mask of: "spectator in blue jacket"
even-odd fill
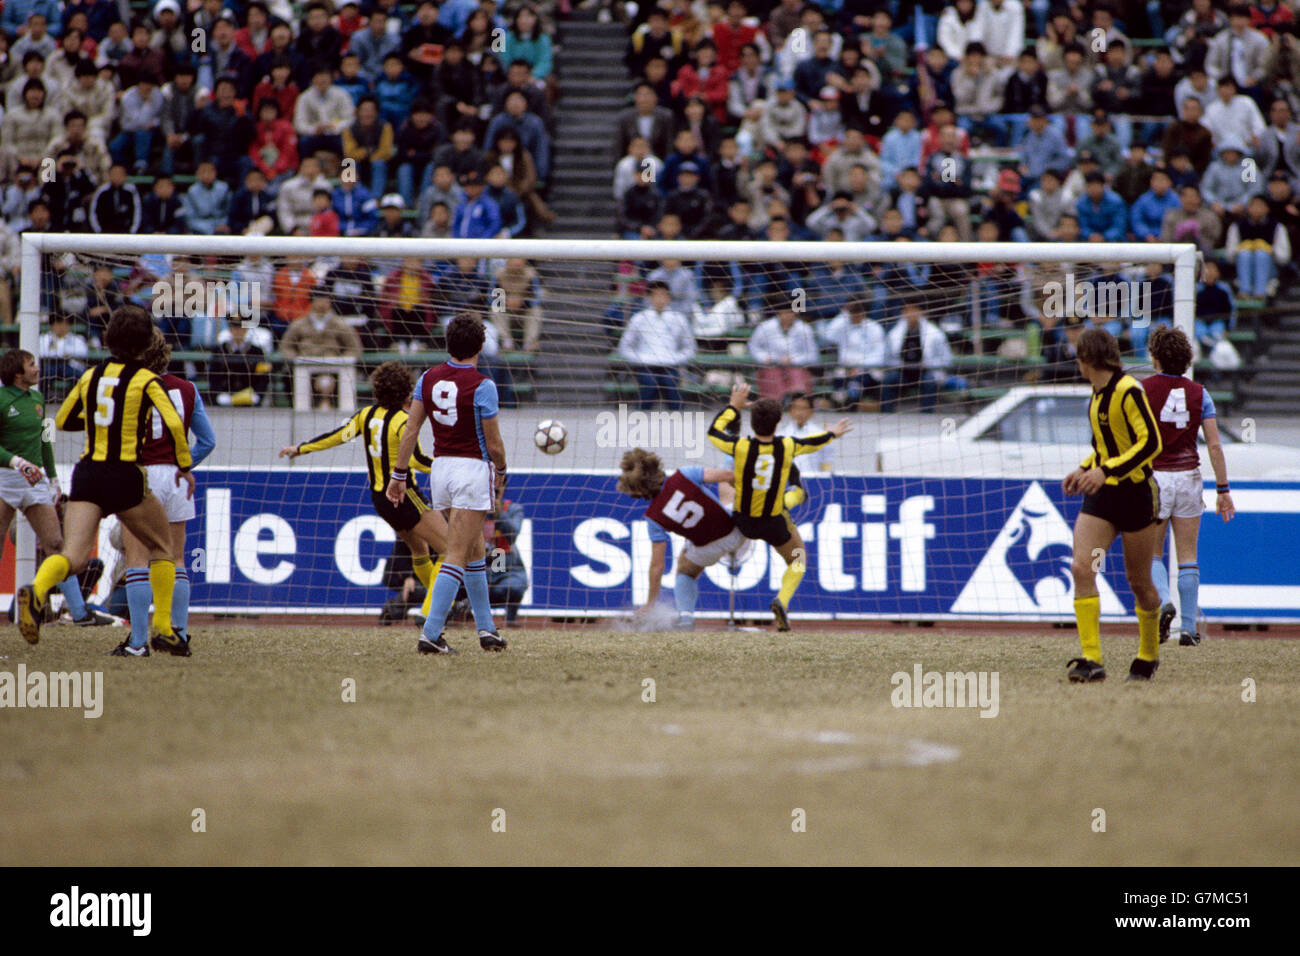
[[[332,191],[331,204],[339,218],[340,232],[342,236],[368,236],[378,223],[378,202],[367,188],[352,177],[346,177]]]
[[[231,234],[244,235],[252,225],[265,217],[273,224],[277,222],[277,207],[276,198],[269,193],[267,177],[260,169],[253,167],[245,177],[243,186],[232,198],[228,223]]]
[[[1105,185],[1105,176],[1099,171],[1094,170],[1087,175],[1084,194],[1078,200],[1076,210],[1081,236],[1092,242],[1122,242],[1126,238],[1128,225],[1127,207],[1121,197]]]
[[[1046,112],[1041,106],[1036,105],[1030,108],[1027,128],[1023,139],[1018,144],[1022,158],[1020,169],[1022,184],[1026,190],[1034,188],[1045,170],[1069,168],[1071,153],[1060,130],[1049,124]]]
[[[504,167],[496,164],[489,167],[485,176],[487,184],[484,194],[497,203],[502,221],[502,228],[508,232],[510,238],[516,238],[523,234],[527,227],[527,215],[520,197],[509,186],[509,177]]]
[[[377,4],[369,17],[366,28],[353,33],[350,38],[348,48],[349,54],[358,56],[360,74],[367,82],[374,83],[382,73],[383,61],[389,53],[401,53],[401,38],[399,32],[393,32],[388,29],[390,18],[387,10]]]
[[[213,162],[205,160],[198,165],[196,172],[197,181],[191,185],[182,199],[182,208],[186,223],[192,234],[212,235],[216,233],[229,233],[228,219],[230,211],[231,191],[227,184],[217,178],[217,168]]]
[[[122,21],[117,0],[72,0],[64,5],[61,22],[64,30],[74,14],[80,12],[86,14],[87,24],[87,34],[100,44],[106,38],[110,25]]]
[[[62,32],[62,14],[59,3],[54,0],[7,0],[0,15],[0,30],[12,37],[17,37],[21,31],[26,29],[28,19],[35,14],[43,14],[46,18],[47,27],[50,34],[58,38]]]
[[[412,107],[420,88],[418,81],[404,69],[402,58],[398,52],[387,54],[383,62],[382,73],[375,83],[374,91],[379,103],[381,118],[392,124],[394,129],[399,129],[411,113]]]
[[[454,211],[451,234],[453,238],[496,238],[502,229],[501,213],[497,203],[484,193],[485,187],[484,177],[480,171],[472,170],[460,174],[459,183],[466,193],[465,198]]]
[[[340,74],[335,80],[333,84],[343,89],[351,96],[354,105],[359,104],[360,100],[371,92],[373,81],[360,73],[360,60],[355,53],[349,52],[343,56],[340,62]]]
[[[493,143],[499,130],[507,125],[511,125],[518,130],[522,145],[532,154],[537,170],[538,181],[544,183],[549,179],[551,156],[551,141],[542,119],[527,110],[528,100],[522,92],[514,91],[506,96],[504,110],[489,123],[484,142]]]
[[[1181,204],[1172,187],[1172,180],[1166,170],[1158,168],[1152,172],[1150,188],[1135,200],[1130,210],[1130,228],[1137,241],[1156,241],[1160,238],[1165,214],[1171,210],[1179,209]]]

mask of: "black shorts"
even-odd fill
[[[745,537],[755,540],[760,540],[779,548],[789,541],[793,535],[792,525],[788,515],[758,517],[748,516],[733,512],[733,518],[736,526]]]
[[[69,500],[89,502],[99,507],[105,516],[120,513],[141,504],[150,493],[144,468],[133,462],[105,462],[83,459],[74,466]]]
[[[1157,520],[1158,502],[1159,498],[1157,485],[1152,477],[1143,482],[1122,481],[1119,485],[1105,485],[1095,494],[1085,495],[1082,507],[1082,513],[1098,517],[1110,523],[1123,533],[1137,532],[1147,528]]]
[[[430,505],[415,485],[412,483],[407,485],[406,496],[400,505],[395,506],[389,501],[384,492],[372,491],[372,502],[376,513],[396,531],[401,532],[408,531],[416,526],[425,512],[429,510]]]

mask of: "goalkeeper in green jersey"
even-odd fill
[[[35,533],[42,549],[48,554],[58,553],[64,544],[56,506],[59,496],[53,452],[53,428],[46,430],[44,401],[38,389],[39,368],[36,358],[27,351],[15,349],[0,355],[0,556],[3,551],[15,513],[21,511]],[[77,576],[71,576],[59,586],[75,623],[82,626],[100,626],[112,623],[111,617],[86,609]]]

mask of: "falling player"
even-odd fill
[[[53,439],[44,428],[44,402],[39,390],[39,364],[31,353],[14,348],[0,357],[0,457],[0,468],[13,469],[0,471],[0,555],[4,548],[15,512],[22,512],[35,533],[41,548],[46,554],[54,554],[62,548],[63,539],[56,507],[59,494],[53,452]],[[70,577],[59,585],[75,624],[82,626],[100,626],[112,623],[111,617],[86,608],[78,579]]]
[[[1172,521],[1178,572],[1178,587],[1181,605],[1181,646],[1198,646],[1203,636],[1197,631],[1199,576],[1197,557],[1198,535],[1204,504],[1197,440],[1198,431],[1204,429],[1210,463],[1216,478],[1216,511],[1226,523],[1235,515],[1213,401],[1207,388],[1183,376],[1192,360],[1192,346],[1182,331],[1162,326],[1153,331],[1147,344],[1156,374],[1141,382],[1153,410],[1160,409],[1156,414],[1163,449],[1152,465],[1159,494],[1158,526],[1152,576],[1161,601],[1159,641],[1166,642],[1176,609],[1169,599],[1169,577],[1162,560],[1166,530]]]
[[[433,583],[439,568],[431,561],[430,551],[443,555],[447,546],[447,524],[441,513],[432,509],[413,482],[399,503],[390,502],[385,495],[409,418],[407,407],[411,400],[413,381],[412,373],[399,362],[385,362],[370,375],[375,404],[362,408],[341,427],[297,445],[281,448],[279,456],[291,458],[334,447],[363,435],[373,507],[376,512],[410,548],[415,576],[426,589],[424,613],[427,618]],[[414,467],[427,472],[432,461],[417,445],[413,449]]]
[[[182,656],[191,656],[188,616],[191,586],[186,567],[186,523],[195,517],[195,500],[176,482],[177,468],[175,450],[160,415],[151,411],[140,459],[145,469],[150,490],[163,506],[169,525],[170,546],[175,572],[171,619],[173,629],[181,639],[181,645],[172,647],[157,639],[153,643],[154,649]],[[161,331],[155,327],[151,344],[139,361],[145,368],[157,375],[183,422],[186,435],[193,431],[195,438],[191,453],[193,466],[197,467],[215,448],[215,435],[197,388],[184,378],[167,373],[172,350]],[[148,619],[151,594],[147,545],[123,526],[122,537],[127,569],[125,575],[127,603],[130,611],[131,635],[113,652],[121,656],[149,656]]]
[[[1104,555],[1119,534],[1122,538],[1126,576],[1135,597],[1139,636],[1138,654],[1131,664],[1128,680],[1150,680],[1158,666],[1158,634],[1159,596],[1151,579],[1151,566],[1156,546],[1155,531],[1157,495],[1151,464],[1161,452],[1161,437],[1144,390],[1136,379],[1123,373],[1118,343],[1108,331],[1095,326],[1081,333],[1076,346],[1076,361],[1081,374],[1093,387],[1088,413],[1092,432],[1092,453],[1062,481],[1066,495],[1084,494],[1084,500],[1074,530],[1072,569],[1075,590],[1074,605],[1082,655],[1069,661],[1068,677],[1073,683],[1105,680],[1100,641],[1100,599],[1096,582],[1098,557]]]
[[[802,489],[789,487],[795,456],[813,453],[852,429],[845,417],[823,432],[800,438],[774,435],[782,415],[781,403],[775,399],[761,399],[752,405],[750,416],[753,437],[734,437],[728,428],[749,404],[750,387],[742,382],[732,388],[729,405],[716,416],[709,428],[709,439],[718,449],[733,457],[736,500],[733,506],[733,520],[743,536],[769,543],[787,564],[779,592],[770,605],[779,631],[789,631],[788,613],[789,604],[804,575],[805,567],[803,542],[787,511],[791,505],[803,500]]]
[[[432,600],[417,647],[420,653],[449,654],[457,652],[446,643],[443,631],[447,616],[462,584],[469,598],[482,650],[501,651],[506,647],[492,620],[484,552],[483,521],[504,492],[507,461],[498,421],[499,403],[495,383],[476,368],[485,337],[483,324],[473,316],[461,315],[454,318],[445,331],[448,361],[422,374],[412,402],[409,419],[387,489],[387,499],[397,506],[407,493],[408,467],[426,417],[434,435],[434,456],[430,471],[430,499],[434,510],[450,509],[447,547],[441,569],[434,580]]]
[[[149,489],[139,455],[146,436],[140,431],[150,407],[159,414],[175,450],[177,466],[174,482],[185,482],[192,497],[194,486],[191,456],[184,424],[157,376],[138,363],[153,339],[154,326],[147,311],[137,306],[122,306],[114,310],[105,333],[105,344],[112,358],[87,370],[66,398],[55,419],[56,427],[70,431],[86,430],[83,456],[74,468],[66,517],[63,549],[43,561],[32,583],[20,587],[16,595],[19,629],[30,644],[38,643],[41,618],[49,591],[86,566],[102,517],[114,514],[147,546],[154,608],[151,632],[170,650],[179,650],[182,642],[170,625],[175,572],[166,511]]]
[[[646,610],[656,605],[665,567],[669,531],[680,535],[688,541],[676,564],[674,598],[678,616],[675,626],[676,630],[692,630],[698,594],[698,578],[704,569],[730,555],[735,562],[743,560],[749,544],[724,506],[707,485],[732,482],[734,473],[722,469],[690,466],[666,477],[659,456],[637,447],[624,454],[620,463],[619,491],[636,499],[651,499],[646,512],[652,546]]]

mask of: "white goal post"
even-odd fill
[[[19,309],[20,347],[38,355],[42,322],[42,270],[48,256],[103,258],[120,263],[142,256],[222,257],[229,260],[250,256],[335,259],[344,254],[370,261],[389,260],[524,259],[534,264],[679,261],[726,266],[734,264],[841,263],[856,265],[913,263],[948,264],[996,263],[1017,265],[1064,264],[1123,267],[1155,264],[1172,268],[1172,320],[1192,338],[1199,253],[1193,244],[1125,243],[752,242],[531,239],[486,240],[64,234],[30,232],[22,236]],[[16,573],[20,582],[34,574],[35,538],[25,523],[19,522]],[[847,458],[840,461],[846,474],[871,470]],[[605,456],[599,466],[608,470],[617,460]],[[572,465],[556,458],[557,474]],[[590,471],[596,462],[579,462]]]

